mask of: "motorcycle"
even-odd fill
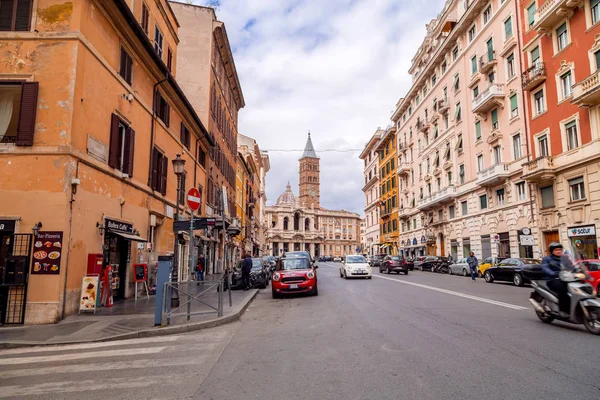
[[[588,332],[593,334],[600,335],[600,299],[595,297],[594,289],[589,283],[585,282],[586,276],[583,272],[579,271],[572,272],[568,271],[561,271],[558,276],[562,281],[567,282],[569,296],[571,301],[570,308],[570,314],[566,317],[561,317],[559,311],[559,301],[557,296],[548,287],[545,281],[531,280],[531,284],[534,290],[531,294],[529,301],[534,306],[536,314],[541,321],[545,323],[550,323],[555,319],[574,324],[583,324]]]

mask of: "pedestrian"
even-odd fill
[[[453,258],[451,254],[449,254],[448,257],[447,256],[449,262],[453,262]]]
[[[250,289],[250,272],[252,268],[252,260],[250,254],[246,253],[245,253],[243,262],[242,263],[242,286],[245,291]]]
[[[469,266],[471,271],[471,275],[472,281],[475,281],[476,279],[478,265],[479,265],[477,257],[473,254],[475,253],[471,251],[468,258],[467,259],[467,263]]]
[[[205,260],[203,255],[200,255],[198,259],[197,266],[196,265],[197,281],[198,279],[197,285],[200,285],[201,280],[203,283],[204,279],[204,272],[206,264]]]

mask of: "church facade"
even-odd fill
[[[265,214],[267,226],[267,247],[270,255],[280,256],[289,251],[309,251],[313,257],[328,256],[342,256],[346,254],[353,254],[360,251],[360,215],[343,210],[328,210],[320,207],[320,160],[315,152],[310,133],[303,154],[299,161],[299,196],[295,196],[289,183],[283,193],[279,196],[275,205],[266,207]]]

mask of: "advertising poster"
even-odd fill
[[[80,300],[80,311],[95,311],[96,307],[96,303],[98,292],[99,280],[99,276],[96,275],[92,276],[85,276],[82,281],[81,295]]]
[[[63,240],[63,232],[51,232],[39,232],[37,236],[35,236],[34,243],[32,269],[31,273],[35,275],[59,275],[63,248],[62,250]]]

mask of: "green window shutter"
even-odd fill
[[[456,107],[455,118],[456,120],[460,120],[461,112],[461,106],[459,102]]]
[[[564,33],[566,32],[567,28],[566,22],[565,21],[557,30],[557,36],[559,36]]]
[[[531,52],[531,59],[532,63],[539,59],[540,58],[540,54],[539,47],[535,47]]]
[[[511,37],[512,35],[512,19],[509,17],[505,22],[505,36],[507,39]]]
[[[534,24],[535,20],[536,5],[535,2],[527,9],[528,13],[528,21],[530,26]]]
[[[517,96],[518,95],[514,94],[510,97],[510,100],[511,110],[513,110],[517,109]]]
[[[493,109],[491,113],[492,120],[492,124],[496,124],[498,121],[498,113],[497,109]]]
[[[481,125],[480,121],[477,121],[475,125],[476,131],[476,138],[477,140],[481,138]]]

